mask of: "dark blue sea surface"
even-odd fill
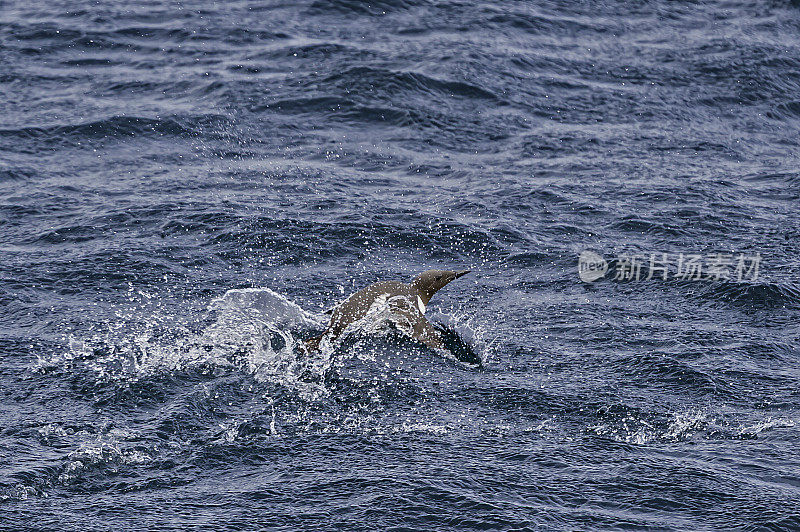
[[[799,530],[800,517],[800,5],[787,1],[508,1],[426,0],[176,1],[0,1],[0,530]],[[426,269],[472,269],[436,294],[426,313],[447,338],[449,352],[433,351],[395,331],[363,326],[326,351],[305,353],[299,342],[323,331],[326,309],[377,279],[407,280]],[[592,283],[579,278],[578,256],[586,250],[603,257],[607,273]]]

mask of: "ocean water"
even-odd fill
[[[174,1],[0,1],[0,530],[800,530],[800,148],[800,5],[786,1],[508,1],[428,0]],[[448,337],[449,352],[434,352],[393,331],[366,323],[320,354],[304,354],[298,344],[324,328],[325,310],[376,279],[406,279],[432,268],[473,270],[436,294],[426,314]],[[577,259],[592,251],[599,279],[582,281]]]

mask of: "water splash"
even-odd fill
[[[208,309],[219,311],[224,315],[244,313],[255,318],[279,328],[291,328],[302,327],[311,328],[320,327],[324,324],[325,316],[308,312],[286,297],[268,288],[230,289],[222,296],[213,300]]]
[[[796,426],[795,420],[784,418],[774,418],[770,416],[759,422],[749,425],[741,425],[738,430],[738,435],[743,438],[754,438],[764,432],[779,428],[792,428]]]
[[[413,302],[401,296],[378,298],[362,319],[350,325],[336,341],[323,337],[319,350],[312,353],[306,351],[300,338],[308,334],[307,330],[323,328],[328,316],[308,312],[285,296],[267,288],[232,289],[209,303],[205,318],[191,318],[167,328],[163,317],[155,314],[142,323],[141,317],[129,311],[119,313],[138,325],[127,327],[127,321],[109,323],[105,328],[83,338],[72,336],[67,339],[68,349],[52,359],[41,359],[33,369],[43,371],[48,367],[82,368],[89,371],[98,383],[118,382],[128,384],[174,372],[202,369],[244,372],[259,382],[276,384],[297,392],[304,400],[316,400],[329,394],[324,382],[327,372],[344,358],[354,357],[374,361],[377,353],[374,345],[360,345],[355,349],[349,349],[354,339],[373,338],[383,339],[398,332],[407,337],[413,336],[413,325],[402,310],[413,306]],[[448,325],[438,327],[450,338],[457,338],[463,347],[475,342],[484,354],[476,361],[480,365],[488,348],[481,331],[464,315],[450,315],[439,312],[436,318]],[[451,350],[441,349],[439,355],[461,363]],[[198,331],[193,331],[204,319],[208,323]]]

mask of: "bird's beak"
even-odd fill
[[[468,273],[470,273],[471,270],[460,270],[462,271],[457,271],[455,272],[455,276],[454,278],[456,279]]]

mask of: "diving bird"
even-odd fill
[[[450,282],[470,272],[470,270],[453,271],[439,270],[429,270],[418,275],[408,284],[397,281],[383,281],[372,284],[353,294],[333,309],[328,327],[322,335],[306,340],[305,345],[310,352],[318,349],[321,341],[326,338],[332,342],[342,334],[349,325],[364,318],[375,304],[387,304],[394,319],[398,324],[400,329],[408,332],[416,340],[434,349],[443,349],[442,340],[438,332],[424,316],[428,304],[433,295]]]

